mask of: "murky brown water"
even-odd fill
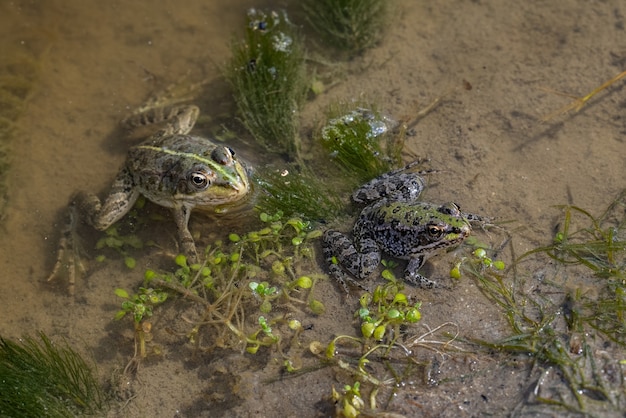
[[[350,64],[341,82],[305,106],[302,117],[307,131],[331,101],[373,97],[387,114],[406,120],[437,97],[443,97],[442,104],[420,122],[407,142],[406,160],[428,156],[431,167],[442,171],[432,177],[424,198],[437,202],[453,200],[469,211],[514,221],[514,248],[518,254],[549,241],[558,212],[550,206],[571,203],[598,213],[626,186],[626,99],[623,82],[607,89],[579,113],[541,124],[540,118],[566,104],[569,99],[543,91],[542,87],[581,96],[626,68],[625,3],[619,0],[596,2],[570,0],[558,2],[443,1],[438,3],[398,1],[394,23],[380,46]],[[62,336],[96,358],[103,380],[132,357],[132,329],[111,319],[120,305],[112,289],[137,287],[148,260],[131,273],[114,261],[94,268],[92,276],[78,284],[75,301],[43,281],[54,261],[59,217],[74,190],[105,191],[124,158],[127,143],[115,137],[118,121],[156,89],[187,76],[190,80],[216,79],[229,56],[229,42],[244,22],[246,9],[259,3],[195,1],[134,2],[56,1],[41,2],[17,1],[0,3],[2,54],[27,53],[39,63],[39,78],[13,141],[13,167],[10,173],[9,204],[0,242],[0,312],[2,337],[18,337],[41,329],[51,336]],[[270,384],[263,382],[279,373],[270,353],[264,356],[265,368],[237,353],[226,359],[224,368],[194,357],[184,340],[162,335],[166,356],[148,362],[140,369],[137,397],[124,409],[110,414],[122,416],[319,416],[328,411],[331,386],[349,383],[344,376],[329,369]],[[523,402],[531,385],[525,368],[470,356],[446,359],[438,372],[453,382],[425,388],[418,377],[390,403],[390,410],[411,414],[455,416],[501,415]],[[413,291],[424,302],[423,319],[432,327],[447,321],[456,322],[466,336],[495,339],[505,331],[497,311],[467,279],[453,290]],[[310,319],[317,331],[305,340],[341,332],[354,334],[352,315],[358,304],[356,298],[343,303],[337,286],[323,282],[319,291],[333,317]],[[231,112],[233,106],[216,104],[201,111],[212,116]],[[436,259],[434,270],[441,274],[449,268],[449,258]],[[215,396],[222,377],[228,390]],[[223,94],[225,85],[217,80],[215,88]],[[214,229],[232,227],[226,219]],[[283,2],[265,2],[274,7],[284,7]],[[481,239],[499,239],[478,233]],[[464,90],[463,79],[472,86]]]

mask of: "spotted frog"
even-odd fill
[[[382,175],[367,183],[355,191],[352,197],[355,202],[366,204],[355,223],[351,239],[343,233],[333,230],[326,231],[323,236],[323,244],[324,256],[329,266],[329,273],[348,291],[346,282],[364,288],[357,280],[365,279],[377,269],[383,253],[395,258],[408,260],[404,280],[412,284],[422,287],[432,288],[435,283],[417,272],[429,257],[444,249],[461,243],[472,231],[468,220],[479,218],[475,215],[463,214],[455,203],[448,203],[440,205],[417,200],[424,188],[425,182],[419,173],[407,172],[416,162],[402,168]]]
[[[89,193],[79,193],[74,198],[74,205],[90,225],[99,230],[104,230],[128,213],[140,195],[161,206],[172,208],[181,248],[191,262],[196,262],[198,257],[194,241],[188,227],[188,221],[193,208],[211,208],[239,201],[249,193],[250,185],[245,166],[236,156],[232,149],[199,136],[188,135],[195,123],[200,110],[191,104],[164,109],[149,109],[136,114],[126,120],[126,124],[131,126],[163,123],[163,127],[139,145],[130,148],[125,162],[114,181],[108,195],[102,203],[96,195]],[[61,252],[51,278],[67,259]]]

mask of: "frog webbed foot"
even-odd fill
[[[404,280],[409,283],[415,286],[423,288],[431,289],[437,287],[437,288],[441,287],[437,282],[430,279],[420,274],[418,271],[424,264],[425,260],[423,256],[419,256],[409,260],[409,262],[406,268]]]
[[[85,256],[85,252],[77,232],[79,217],[78,210],[73,203],[69,208],[66,216],[66,220],[58,246],[57,257],[56,261],[51,273],[47,278],[48,282],[55,280],[65,280],[68,284],[68,293],[73,297],[76,279],[84,275],[86,270],[82,260]]]
[[[432,280],[416,272],[408,272],[408,270],[404,278],[404,280],[412,285],[422,288],[430,289],[437,288],[441,287],[438,282]]]

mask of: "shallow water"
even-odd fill
[[[406,122],[437,97],[442,103],[416,125],[408,138],[404,159],[427,158],[438,173],[432,176],[424,198],[436,202],[457,201],[466,211],[512,221],[513,248],[517,255],[549,241],[561,212],[551,206],[571,203],[599,214],[626,185],[626,98],[623,80],[600,94],[580,111],[542,123],[541,118],[570,101],[545,89],[581,96],[626,68],[625,29],[626,4],[619,1],[594,2],[570,0],[558,2],[396,2],[394,21],[380,46],[347,64],[338,83],[306,105],[303,114],[303,139],[331,101],[374,98],[386,113]],[[155,258],[148,257],[130,274],[118,259],[94,267],[89,278],[77,284],[76,297],[65,296],[62,285],[43,283],[55,257],[61,213],[75,190],[105,191],[123,161],[128,143],[121,137],[117,123],[151,93],[185,77],[190,81],[211,80],[209,95],[220,97],[227,92],[218,69],[229,59],[229,43],[250,6],[263,6],[249,1],[229,2],[229,8],[212,1],[160,2],[156,8],[149,2],[24,1],[0,3],[3,54],[26,53],[39,63],[38,79],[13,143],[13,165],[9,175],[9,201],[0,244],[2,337],[18,337],[41,329],[52,337],[62,336],[96,358],[103,380],[132,357],[132,328],[111,319],[120,305],[112,289],[137,287],[143,278],[141,273]],[[112,416],[207,416],[216,415],[318,416],[330,409],[330,389],[349,383],[341,373],[328,369],[269,384],[264,382],[279,372],[268,353],[259,365],[257,359],[230,353],[221,364],[194,357],[183,339],[158,333],[167,354],[140,367],[137,395],[125,409],[113,408]],[[446,360],[439,369],[441,379],[453,376],[451,384],[421,385],[420,375],[390,403],[389,410],[412,414],[451,416],[502,415],[524,401],[531,385],[526,368],[466,355]],[[453,290],[413,291],[423,303],[423,319],[431,326],[453,321],[471,337],[495,339],[506,331],[495,307],[484,299],[470,280],[462,281]],[[339,288],[328,281],[318,289],[332,317],[309,318],[316,330],[304,340],[354,332],[352,314],[359,304],[355,297],[343,303]],[[232,103],[210,99],[201,112],[211,116],[232,114]],[[435,259],[433,270],[443,276],[452,261],[446,256]],[[233,227],[232,220],[223,219],[210,224],[214,234]],[[497,243],[503,238],[478,232],[479,238]],[[263,158],[247,156],[255,165],[264,164]],[[173,227],[162,238],[172,244]],[[247,143],[240,142],[241,155],[246,156]],[[284,7],[283,2],[266,2],[273,7]]]

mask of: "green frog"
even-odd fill
[[[194,208],[205,209],[230,204],[240,200],[250,193],[250,184],[245,165],[238,159],[233,149],[199,136],[188,135],[195,123],[200,110],[191,104],[167,108],[144,109],[125,120],[126,125],[133,126],[160,123],[162,127],[145,141],[130,148],[125,162],[114,181],[109,193],[102,203],[96,195],[89,193],[78,193],[73,200],[73,205],[88,223],[98,230],[104,230],[122,218],[133,206],[140,194],[157,204],[171,209],[177,226],[179,242],[183,252],[192,264],[199,260],[194,241],[188,227],[189,215]],[[51,277],[65,264],[70,268],[70,275],[75,270],[74,261],[64,254],[67,245],[62,238],[61,251]],[[72,237],[73,233],[65,232],[64,238]],[[70,218],[75,225],[76,219],[75,215]]]
[[[414,162],[402,168],[382,175],[365,184],[354,192],[352,198],[355,202],[366,205],[355,223],[351,239],[343,233],[333,230],[326,231],[323,236],[323,246],[324,256],[329,266],[329,273],[348,291],[347,282],[365,289],[357,280],[365,279],[377,269],[383,253],[395,258],[408,260],[404,278],[408,283],[422,287],[433,288],[435,283],[417,272],[428,258],[440,251],[460,243],[472,232],[469,221],[479,219],[478,215],[464,214],[456,203],[435,204],[417,200],[425,186],[425,182],[421,176],[422,172],[406,172],[418,162]]]

